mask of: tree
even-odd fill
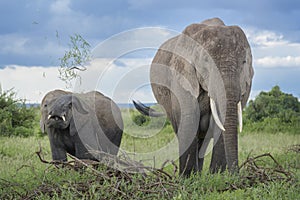
[[[266,126],[270,127],[274,126],[278,131],[283,130],[287,127],[293,127],[296,131],[296,127],[299,127],[300,117],[300,103],[298,99],[291,94],[287,94],[281,91],[279,86],[275,86],[268,92],[261,92],[254,100],[250,100],[248,105],[245,110],[245,120],[248,124],[252,123],[261,124],[256,128],[264,130]]]

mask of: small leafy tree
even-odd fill
[[[300,133],[299,129],[300,127],[300,103],[298,99],[291,94],[287,94],[281,91],[279,86],[275,86],[268,92],[262,92],[257,96],[255,100],[250,100],[248,105],[245,110],[245,118],[246,126],[251,127],[255,131],[285,132],[295,132]]]
[[[59,78],[66,83],[66,87],[68,88],[72,87],[72,80],[73,80],[79,77],[78,73],[78,69],[80,71],[85,71],[86,69],[85,64],[89,62],[91,60],[91,56],[90,45],[82,36],[78,34],[74,34],[74,36],[70,36],[70,39],[69,50],[65,52],[64,56],[61,58],[59,58],[60,62],[59,74]]]

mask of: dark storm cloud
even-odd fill
[[[57,54],[49,55],[49,52],[45,51],[45,55],[34,55],[38,45],[42,48],[49,48],[49,41],[53,44],[62,45],[66,47],[69,36],[75,33],[80,34],[94,45],[114,34],[130,29],[145,26],[161,26],[177,30],[182,31],[187,24],[199,22],[207,18],[218,16],[223,19],[226,24],[237,24],[243,27],[254,27],[258,29],[264,29],[278,32],[284,35],[286,39],[293,41],[299,41],[300,23],[297,22],[300,17],[300,5],[299,1],[293,0],[282,1],[278,0],[235,1],[231,0],[227,1],[219,0],[200,1],[196,0],[179,1],[169,0],[162,1],[158,0],[140,0],[114,1],[108,0],[100,1],[94,0],[86,1],[82,0],[70,1],[66,0],[60,1],[47,1],[37,0],[29,1],[12,0],[10,1],[0,1],[0,39],[4,40],[3,37],[12,34],[16,34],[29,39],[24,47],[33,55],[28,55],[26,62],[33,64],[41,64],[40,60],[45,58],[45,65],[49,64],[49,57],[57,57]],[[24,55],[19,52],[5,52],[5,47],[0,47],[1,64],[16,64],[14,62],[19,60],[18,64],[22,62]],[[15,59],[8,61],[7,59],[15,54]],[[56,36],[57,31],[60,37],[58,42]]]
[[[299,29],[300,25],[297,21],[300,15],[300,3],[296,0],[288,0],[284,1],[278,0],[272,0],[240,1],[232,0],[226,1],[220,0],[200,1],[196,0],[182,1],[167,0],[163,1],[157,0],[146,0],[142,1],[138,0],[116,1],[105,0],[103,1],[91,0],[87,1],[81,0],[70,1],[69,7],[73,12],[85,17],[89,17],[92,19],[116,19],[116,23],[122,17],[124,24],[123,28],[128,28],[137,26],[158,25],[162,25],[174,27],[186,26],[181,22],[189,22],[187,20],[200,21],[213,15],[222,16],[233,22],[235,21],[244,23],[245,25],[258,26],[267,29],[280,30],[284,28],[295,30]],[[30,23],[38,23],[42,26],[48,26],[47,22],[55,17],[55,13],[51,13],[50,8],[54,1],[38,1],[40,0],[26,1],[13,0],[9,1],[0,1],[1,21],[1,31],[9,32],[19,30],[30,30]],[[114,27],[115,23],[110,24],[101,24],[104,26],[110,25]],[[101,27],[95,27],[95,29],[101,29]],[[95,22],[95,25],[102,25]]]

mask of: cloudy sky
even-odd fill
[[[300,98],[300,2],[296,0],[254,0],[250,1],[236,0],[209,0],[205,1],[193,0],[178,1],[174,0],[91,0],[87,1],[81,0],[59,0],[55,1],[33,0],[29,1],[19,0],[1,0],[0,5],[0,83],[3,90],[15,88],[19,97],[25,98],[30,102],[39,102],[47,91],[57,88],[65,88],[66,84],[58,79],[58,72],[59,60],[69,48],[70,36],[78,33],[89,42],[95,59],[87,66],[88,70],[80,74],[82,78],[74,83],[73,90],[85,91],[92,89],[98,89],[118,102],[127,102],[131,98],[137,98],[146,102],[154,101],[148,83],[148,69],[156,49],[165,40],[179,33],[189,24],[200,22],[208,18],[219,17],[228,25],[239,25],[245,32],[252,48],[255,74],[251,96],[252,98],[263,90],[269,90],[277,83],[283,91],[290,93]]]

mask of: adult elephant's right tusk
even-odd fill
[[[240,132],[242,132],[243,123],[242,118],[242,108],[241,101],[239,101],[237,105],[238,115],[239,129]]]
[[[211,97],[210,100],[210,105],[212,114],[215,121],[218,127],[223,131],[225,131],[225,129],[220,120],[217,112],[216,105],[213,99]]]
[[[49,115],[48,115],[48,120],[53,116]]]

